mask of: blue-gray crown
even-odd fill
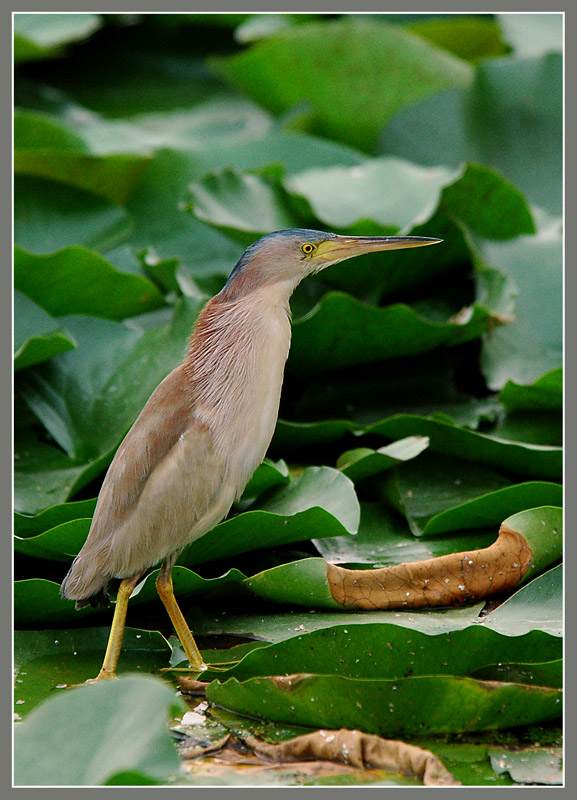
[[[332,238],[335,234],[317,230],[298,228],[289,228],[272,232],[262,237],[247,247],[245,251],[234,267],[229,276],[228,281],[234,276],[247,264],[248,264],[264,244],[271,241],[285,239],[294,239],[295,243],[310,242],[315,242]]]

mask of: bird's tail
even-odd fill
[[[60,593],[62,598],[76,600],[76,611],[90,605],[94,607],[109,604],[109,598],[106,590],[110,577],[99,572],[88,564],[79,554],[74,560],[68,573],[61,584]]]

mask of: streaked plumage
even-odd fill
[[[233,270],[223,290],[205,305],[196,323],[183,364],[172,371],[155,390],[119,448],[105,478],[86,543],[74,561],[62,585],[62,596],[76,601],[77,608],[103,600],[110,578],[126,579],[123,590],[127,599],[137,579],[150,567],[164,561],[159,591],[166,606],[171,569],[182,548],[214,527],[225,516],[264,457],[276,426],[285,361],[290,347],[290,297],[297,284],[307,275],[363,252],[431,244],[440,240],[413,237],[342,237],[318,231],[295,229],[270,234],[249,247]],[[107,678],[115,673],[117,653],[99,675]],[[112,628],[121,639],[125,619],[118,621],[119,603]],[[168,609],[181,639],[187,633]],[[185,646],[190,662],[199,660],[198,650],[191,654]],[[194,663],[195,670],[204,668],[203,663]]]

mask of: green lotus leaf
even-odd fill
[[[27,151],[38,151],[42,152],[46,150],[60,151],[76,153],[85,153],[89,150],[83,139],[66,125],[55,119],[49,113],[40,113],[22,109],[16,109],[14,115],[14,145],[16,149]]]
[[[474,63],[492,57],[503,55],[507,50],[507,44],[504,38],[499,25],[494,20],[479,16],[459,16],[449,18],[431,18],[410,23],[406,26],[411,32],[424,38],[436,46],[444,48],[456,56],[463,59]],[[500,14],[500,19],[506,16]]]
[[[162,783],[178,772],[180,761],[166,724],[174,715],[184,713],[185,705],[163,681],[146,676],[127,676],[117,681],[106,681],[68,691],[50,699],[31,712],[27,718],[15,727],[15,785],[98,785],[115,783],[115,777],[132,773],[131,783],[142,784]]]
[[[313,540],[316,549],[328,562],[356,569],[369,567],[377,568],[396,565],[402,563],[424,560],[470,549],[480,549],[490,546],[496,539],[498,528],[494,527],[471,530],[449,532],[437,537],[427,538],[414,536],[406,519],[387,505],[378,502],[362,501],[361,506],[361,516],[359,530],[355,537],[340,536]]]
[[[110,631],[109,627],[96,628],[92,627],[83,629],[27,630],[16,630],[14,637],[14,663],[16,675],[15,710],[19,717],[24,717],[41,702],[62,692],[64,688],[84,683],[89,678],[95,677],[100,670]],[[161,634],[155,631],[127,628],[124,635],[119,670],[120,674],[142,670],[146,673],[167,667],[170,651],[168,643]]]
[[[69,44],[86,38],[102,25],[102,18],[96,14],[60,14],[46,13],[35,14],[15,13],[14,18],[14,59],[16,63],[55,57],[60,54],[61,48]]]
[[[561,411],[563,404],[563,369],[559,367],[544,374],[531,384],[518,384],[513,381],[508,381],[499,394],[499,398],[509,412],[522,411],[551,411],[556,412]]]
[[[51,314],[58,317],[79,314],[119,320],[161,307],[166,304],[159,290],[144,276],[126,274],[116,269],[100,255],[78,246],[72,246],[50,255],[34,255],[17,247],[15,252],[14,273],[15,287]]]
[[[277,721],[315,727],[356,729],[390,738],[507,728],[520,724],[536,724],[559,719],[562,707],[562,695],[559,689],[510,683],[486,682],[465,677],[443,676],[422,676],[388,680],[354,679],[342,676],[296,674],[287,676],[254,678],[241,682],[233,678],[223,683],[215,681],[207,687],[207,698],[212,702],[240,713],[252,713],[258,706],[262,715]]]
[[[490,389],[499,390],[510,380],[522,384],[531,384],[545,373],[562,365],[562,241],[559,233],[545,232],[532,236],[522,237],[509,243],[505,242],[500,243],[477,240],[474,246],[476,251],[480,269],[495,269],[506,276],[517,288],[513,322],[485,340],[481,357],[481,367]],[[544,304],[544,286],[547,300]]]
[[[424,437],[407,437],[377,450],[373,450],[369,448],[360,448],[342,453],[337,462],[337,467],[353,481],[361,480],[389,469],[398,464],[416,457],[428,446],[428,440]]]
[[[489,59],[478,65],[473,81],[465,87],[439,93],[400,111],[388,125],[380,139],[379,152],[398,156],[425,166],[445,165],[451,167],[467,161],[475,161],[497,170],[524,193],[529,201],[559,215],[562,209],[562,138],[560,134],[562,115],[562,57],[560,53],[550,52],[527,58]],[[533,19],[539,42],[549,42],[546,22],[541,40],[540,22]]]
[[[14,369],[18,370],[38,364],[48,360],[61,353],[75,348],[76,342],[68,331],[54,318],[27,296],[16,290],[14,294],[15,325],[14,332]]]
[[[462,459],[427,453],[420,459],[403,465],[387,475],[382,483],[380,490],[394,508],[405,516],[414,535],[419,536],[439,535],[452,531],[491,527],[496,531],[502,520],[516,512],[539,505],[560,505],[562,498],[562,487],[555,483],[533,481],[517,484],[513,484],[497,472],[477,464],[468,465]]]
[[[79,245],[98,251],[104,251],[124,241],[130,232],[132,223],[125,210],[93,193],[63,183],[36,176],[18,175],[14,177],[15,193],[14,220],[14,242],[29,253],[47,254],[71,245]]]
[[[182,361],[187,336],[203,303],[184,299],[177,305],[171,323],[147,330],[117,322],[81,316],[68,317],[67,325],[78,341],[77,358],[62,356],[44,367],[28,372],[22,383],[22,391],[26,401],[44,423],[54,438],[75,462],[92,461],[115,449],[152,392],[169,371]]]
[[[323,297],[319,304],[307,315],[294,321],[292,342],[287,369],[294,374],[307,374],[359,364],[416,355],[442,347],[453,346],[479,337],[499,321],[486,309],[477,305],[466,308],[458,318],[436,322],[430,321],[405,304],[396,304],[383,308],[371,307],[341,292],[331,292]]]
[[[551,635],[538,631],[518,636],[508,636],[474,625],[448,633],[430,635],[392,624],[370,623],[350,627],[346,624],[309,632],[305,626],[291,637],[275,644],[254,648],[235,665],[231,665],[223,678],[234,677],[242,681],[253,677],[302,673],[347,676],[351,678],[376,679],[402,678],[411,675],[457,675],[464,676],[514,661],[534,665],[561,659],[562,642]],[[560,684],[542,683],[548,686]],[[211,673],[211,678],[220,677]]]
[[[400,109],[425,97],[450,88],[466,86],[471,79],[470,67],[463,62],[394,26],[381,23],[376,24],[353,18],[334,21],[328,25],[316,22],[292,27],[257,43],[244,52],[226,59],[212,59],[210,63],[214,71],[247,93],[272,113],[279,114],[301,102],[305,96],[313,112],[313,132],[367,150],[371,149],[382,126]],[[334,64],[339,62],[341,79],[337,85],[334,81]],[[290,74],[291,79],[279,82],[278,74]],[[421,76],[418,82],[408,80],[416,72]]]
[[[95,509],[96,498],[91,499],[59,504],[48,507],[41,512],[35,515],[24,514],[16,512],[14,516],[14,534],[22,538],[35,536],[61,524],[79,519],[91,517]]]
[[[445,421],[430,419],[416,415],[404,415],[400,414],[368,427],[367,431],[383,435],[393,439],[411,435],[423,435],[430,438],[429,451],[460,458],[493,468],[498,468],[502,473],[522,476],[527,479],[558,481],[562,476],[562,451],[560,447],[527,444],[511,441],[479,432],[467,430]]]
[[[540,575],[518,590],[500,606],[481,620],[483,625],[497,631],[511,635],[518,635],[537,628],[557,636],[562,636],[563,626],[563,567],[559,565]],[[537,525],[541,524],[541,519],[537,519]]]
[[[542,14],[510,14],[502,13],[496,15],[498,23],[502,29],[505,38],[512,46],[517,54],[521,56],[539,56],[549,52],[562,52],[563,46],[563,19],[560,13]]]

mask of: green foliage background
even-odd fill
[[[117,447],[156,384],[181,360],[188,333],[203,303],[220,288],[245,246],[266,232],[295,225],[352,234],[413,234],[444,238],[442,246],[368,256],[338,265],[299,286],[293,298],[293,338],[277,429],[268,455],[227,520],[185,551],[174,573],[176,591],[212,670],[209,698],[215,705],[281,725],[285,736],[320,725],[355,728],[427,743],[466,784],[559,783],[559,768],[501,766],[496,733],[464,745],[467,731],[516,727],[519,741],[533,741],[526,726],[560,724],[562,570],[554,547],[519,591],[502,603],[437,611],[344,613],[330,601],[323,560],[368,569],[490,545],[502,520],[514,516],[524,532],[560,537],[562,492],[562,15],[393,15],[15,14],[15,293],[15,642],[17,718],[30,714],[16,729],[16,784],[195,783],[180,776],[164,727],[127,714],[141,703],[155,720],[178,711],[163,681],[133,677],[52,698],[54,686],[82,681],[97,671],[105,646],[110,611],[74,609],[58,595],[59,584],[87,535],[100,483]],[[121,672],[151,672],[182,660],[153,589],[153,572],[132,600]],[[92,759],[87,755],[111,718],[127,722],[124,735]],[[291,699],[266,676],[307,672]],[[214,710],[212,724],[236,731],[240,718]]]

